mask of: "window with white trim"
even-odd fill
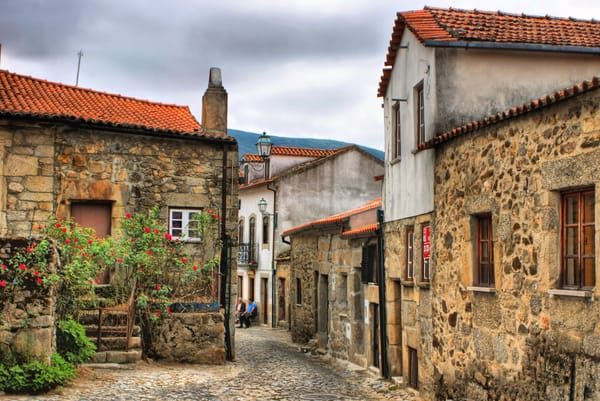
[[[201,240],[200,223],[193,218],[198,217],[202,213],[202,209],[177,209],[173,208],[169,210],[169,232],[174,238],[178,238],[184,241],[197,241]]]

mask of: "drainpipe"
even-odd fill
[[[377,212],[378,227],[377,232],[379,264],[379,289],[380,333],[381,355],[381,372],[383,377],[388,378],[390,377],[389,373],[387,353],[387,324],[386,301],[386,290],[385,265],[384,246],[383,229],[384,213],[382,209],[378,209]]]
[[[275,232],[277,225],[277,190],[271,187],[267,183],[267,189],[273,192],[273,226],[271,239],[272,245],[271,261],[272,277],[272,318],[271,316],[272,324],[272,328],[277,328],[276,315],[275,297],[276,293],[276,281],[275,258]]]
[[[233,360],[233,353],[231,337],[230,317],[231,315],[231,284],[228,285],[229,278],[229,271],[231,267],[231,242],[229,237],[226,233],[227,199],[227,146],[225,143],[223,146],[221,204],[221,238],[222,244],[220,265],[221,275],[221,282],[219,287],[220,293],[219,299],[223,306],[225,311],[224,315],[226,358],[229,362]],[[230,290],[226,294],[227,287]]]

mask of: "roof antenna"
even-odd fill
[[[79,78],[80,71],[81,59],[83,55],[82,49],[79,49],[81,50],[77,53],[78,57],[78,63],[76,81],[75,85],[76,87],[78,86]]]

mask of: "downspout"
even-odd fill
[[[382,375],[385,379],[390,377],[389,373],[387,353],[387,324],[386,301],[386,292],[385,263],[384,246],[383,229],[384,213],[382,209],[377,209],[377,215],[378,227],[377,232],[379,264],[379,289],[380,333],[381,355],[381,367]]]
[[[226,358],[229,362],[233,360],[233,353],[231,337],[230,317],[231,315],[231,285],[228,285],[229,277],[229,270],[231,266],[229,258],[230,254],[229,249],[231,246],[230,240],[226,233],[227,209],[227,163],[228,157],[227,148],[228,144],[223,144],[221,203],[221,242],[222,240],[220,265],[221,275],[220,273],[221,281],[219,287],[219,299],[224,308],[224,320],[225,338]],[[226,288],[228,290],[226,295]]]
[[[272,318],[272,328],[277,328],[276,315],[275,297],[276,293],[276,282],[275,259],[275,232],[277,224],[277,190],[271,187],[267,184],[267,189],[273,192],[273,224],[271,240],[272,244],[271,260],[272,278]]]

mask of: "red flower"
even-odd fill
[[[117,258],[116,262],[118,263],[122,263],[123,261],[123,259],[121,258]]]
[[[170,306],[167,306],[167,311],[168,315],[171,315],[172,313]]]
[[[85,257],[86,255],[85,251],[84,253],[83,251],[81,254],[82,257]]]
[[[63,233],[66,233],[67,232],[67,228],[63,228],[61,229]]]
[[[215,213],[211,215],[213,216],[212,217],[215,219],[219,219],[219,215]]]
[[[150,255],[152,255],[153,251],[152,253],[152,250],[148,249],[150,250],[147,250],[147,254]]]
[[[36,270],[33,274],[35,275],[33,276],[37,276],[35,277],[39,276],[39,272],[37,271]]]
[[[142,272],[144,270],[142,269],[144,268],[140,267],[139,266],[138,271]]]
[[[207,213],[211,214],[214,213],[214,210],[210,208],[208,210],[207,208]]]
[[[57,223],[54,225],[58,228],[62,227],[61,226],[61,223]]]
[[[7,285],[7,281],[5,280],[0,280],[0,287],[6,287]]]
[[[161,314],[160,311],[157,311],[156,314],[157,317],[160,317]]]
[[[91,279],[88,280],[88,281],[90,285],[93,285],[94,283],[95,282]]]
[[[74,238],[73,242],[78,242],[78,238]]]
[[[42,230],[43,228],[43,226],[39,225],[38,226],[38,230]]]
[[[2,270],[7,270],[7,266],[4,264],[1,266]]]
[[[176,242],[180,242],[179,238],[178,238],[174,241]]]
[[[156,288],[157,291],[160,291],[161,290],[161,286],[159,285],[157,285]]]
[[[93,240],[91,239],[89,239],[88,242],[89,245],[93,244]]]
[[[136,242],[135,241],[135,238],[131,238],[130,241],[132,243]]]
[[[172,235],[169,233],[165,233],[165,238],[170,241],[172,240]]]
[[[36,281],[38,284],[42,284],[43,283],[43,279],[41,278],[37,278]]]
[[[26,269],[26,265],[22,263],[19,265],[19,269],[24,270]]]
[[[126,218],[129,219],[132,217],[130,213],[126,213]]]
[[[110,256],[114,257],[115,255],[113,251],[112,253],[111,251]]]
[[[186,258],[184,257],[181,258],[182,263],[185,263],[186,262]]]
[[[65,243],[68,244],[71,242],[69,239],[65,239]]]
[[[152,230],[148,227],[145,227],[144,230],[146,233],[150,233],[151,231]]]
[[[33,248],[32,250],[32,247],[28,246],[26,249],[27,254],[28,253],[32,252]]]
[[[154,230],[155,234],[159,234],[160,230],[158,229],[156,229]]]
[[[198,267],[194,265],[192,269],[195,271],[199,270],[198,269]]]

